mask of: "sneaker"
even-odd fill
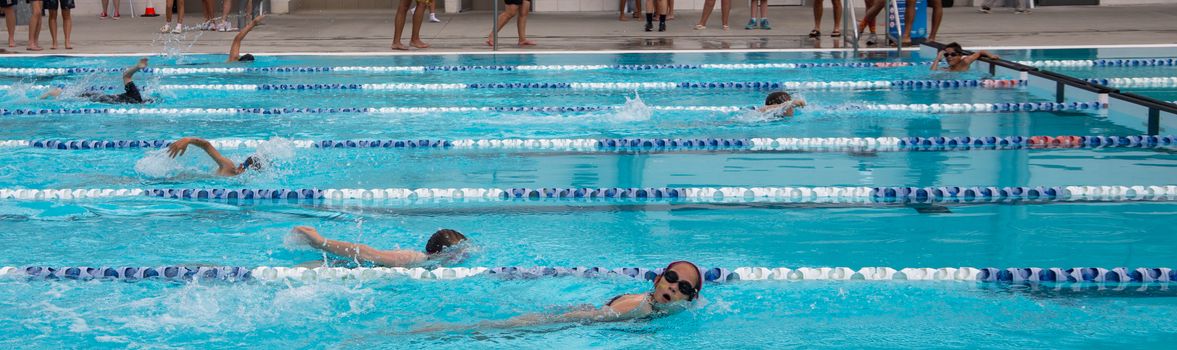
[[[755,29],[759,26],[757,20],[758,19],[752,18],[745,27],[746,30],[751,30]]]
[[[987,14],[991,13],[991,8],[987,7],[982,7],[977,11],[981,13]]]
[[[160,29],[161,34],[162,33],[166,33],[169,32],[170,28],[169,28],[171,24],[169,23],[165,23]]]
[[[647,22],[645,25],[644,30],[647,32],[652,32],[653,30],[653,23],[651,22]]]
[[[767,30],[771,30],[772,28],[767,18],[762,18],[760,24],[760,29]]]
[[[435,13],[431,13],[429,17],[429,21],[433,23],[435,23],[442,22],[437,18]]]
[[[176,25],[171,32],[171,33],[176,34],[181,34],[183,31],[183,25],[179,23],[176,24]]]
[[[866,45],[871,46],[877,45],[878,41],[877,34],[873,33],[871,33],[867,36]]]
[[[665,32],[666,30],[666,26],[665,22],[661,22],[660,24],[659,22],[658,31],[661,32]]]

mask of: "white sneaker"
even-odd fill
[[[177,23],[173,30],[172,29],[171,33],[176,34],[181,34],[183,31],[183,26],[181,23]]]
[[[169,26],[172,24],[168,23],[166,23],[160,28],[160,32],[162,33],[166,33],[169,32]]]
[[[431,22],[435,23],[442,22],[437,18],[435,13],[431,13],[429,19],[430,23]]]

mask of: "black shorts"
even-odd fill
[[[75,8],[75,0],[44,0],[44,9],[48,10],[67,9],[71,9]]]
[[[141,104],[145,102],[141,96],[140,92],[134,82],[129,82],[124,86],[125,90],[124,94],[114,95],[108,95],[99,93],[89,92],[81,94],[80,96],[95,102],[114,104]]]
[[[524,0],[504,0],[505,4],[510,5],[522,5]]]
[[[4,8],[13,6],[17,4],[19,0],[0,0],[0,8]]]

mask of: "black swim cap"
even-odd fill
[[[244,54],[239,57],[239,61],[254,61],[255,59],[255,57],[251,54]]]

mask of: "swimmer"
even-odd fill
[[[793,99],[787,92],[779,91],[768,95],[765,101],[765,106],[759,108],[757,111],[763,114],[771,113],[774,118],[792,117],[794,114],[794,109],[806,106],[805,99]]]
[[[133,81],[134,74],[146,67],[148,63],[148,58],[141,58],[136,65],[125,70],[122,75],[125,93],[116,95],[108,95],[98,92],[91,91],[80,94],[79,97],[86,98],[96,102],[114,104],[140,104],[152,102],[152,99],[143,99],[138,88]],[[62,94],[63,90],[59,88],[54,88],[40,97],[41,99],[54,98],[58,97]]]
[[[305,237],[311,247],[342,257],[365,263],[388,267],[413,267],[422,265],[430,261],[450,261],[460,257],[461,250],[446,249],[468,240],[465,236],[455,230],[443,229],[436,231],[427,242],[424,253],[413,250],[378,250],[366,245],[326,239],[314,228],[306,226],[297,226],[292,231]]]
[[[210,143],[206,140],[192,137],[185,137],[170,144],[168,148],[168,153],[171,158],[175,158],[182,155],[186,152],[188,145],[194,145],[202,149],[218,164],[218,168],[215,173],[220,176],[234,176],[239,175],[250,169],[258,170],[262,169],[261,158],[255,155],[250,156],[243,162],[239,165],[225,157]]]
[[[953,42],[946,45],[943,49],[938,52],[936,59],[931,66],[931,71],[944,70],[954,72],[961,72],[968,71],[973,62],[982,57],[987,57],[991,59],[999,59],[999,56],[982,50],[966,55],[961,46],[957,42]],[[944,68],[940,68],[940,61],[945,59],[948,66]]]
[[[232,42],[228,57],[228,61],[229,63],[241,61],[249,62],[254,61],[254,56],[250,54],[240,55],[241,43],[252,29],[266,17],[266,15],[262,15],[255,18],[249,23],[244,26],[235,37]]]
[[[631,320],[648,319],[669,315],[684,310],[689,307],[698,299],[704,279],[701,271],[695,264],[685,261],[677,261],[668,265],[662,274],[655,277],[652,290],[644,293],[618,295],[599,307],[586,306],[581,309],[560,314],[527,314],[500,321],[485,321],[471,326],[435,326],[418,329],[414,332],[456,331],[464,330],[524,327],[551,324],[568,323],[618,322]]]

